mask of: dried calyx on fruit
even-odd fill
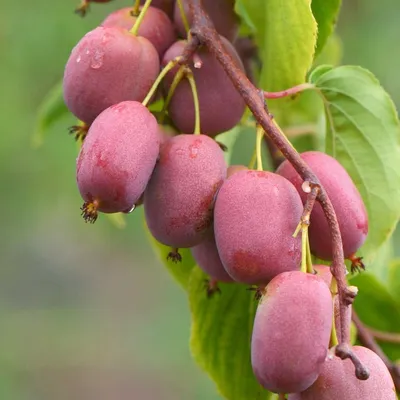
[[[207,293],[225,289],[229,293],[253,284],[261,298],[257,308],[251,339],[251,366],[258,383],[271,392],[289,394],[289,400],[352,398],[394,399],[393,382],[386,367],[378,357],[365,348],[349,345],[349,329],[354,291],[346,285],[344,262],[340,247],[342,238],[344,255],[359,268],[361,264],[355,253],[364,243],[368,230],[368,218],[361,196],[346,170],[333,157],[315,151],[298,154],[290,146],[265,106],[264,98],[245,76],[242,61],[231,42],[235,40],[239,24],[232,0],[211,1],[193,1],[189,10],[187,1],[155,0],[141,8],[137,0],[134,5],[111,13],[100,26],[87,33],[73,49],[65,68],[63,85],[65,104],[80,121],[71,131],[83,141],[76,167],[77,184],[83,200],[82,215],[87,222],[94,222],[100,213],[129,213],[142,203],[149,233],[160,243],[170,247],[169,260],[182,262],[181,248],[190,248],[193,259],[187,274],[189,293],[193,277],[208,278]],[[234,165],[227,167],[224,143],[233,143],[213,137],[238,126],[248,104],[256,120],[250,118],[242,125],[255,124],[256,146],[250,166]],[[269,134],[271,141],[288,159],[274,172],[263,171],[261,145],[265,131]],[[187,38],[179,3],[194,28]],[[314,190],[319,190],[311,200],[316,202],[311,212],[310,195],[303,190],[304,180]],[[311,253],[322,260],[333,260],[331,267],[313,264]],[[208,11],[216,29],[202,12],[201,6]],[[86,12],[90,0],[84,0],[80,12]],[[187,40],[176,41],[178,31]],[[256,58],[256,46],[247,58]],[[200,18],[192,18],[192,10],[197,10]],[[155,97],[159,102],[146,108]]]
[[[159,153],[160,137],[157,122],[153,115],[140,103],[132,101],[127,101],[112,106],[101,113],[95,120],[91,126],[81,149],[77,162],[77,182],[80,193],[85,202],[82,208],[83,215],[86,221],[93,222],[97,219],[98,212],[110,213],[123,212],[129,212],[133,209],[143,193],[155,165]]]
[[[81,15],[83,17],[85,16],[89,8],[90,3],[107,3],[111,1],[112,0],[82,0],[80,4],[75,10],[76,13]]]

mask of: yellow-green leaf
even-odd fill
[[[195,262],[191,254],[190,249],[179,249],[179,253],[182,257],[182,261],[178,262],[172,261],[168,256],[171,250],[171,248],[160,243],[152,237],[146,226],[145,228],[146,232],[149,238],[151,244],[153,248],[158,256],[160,260],[177,282],[186,290],[187,290],[190,275],[195,265]]]
[[[236,0],[236,11],[242,18],[252,32],[258,46],[263,65],[259,85],[263,90],[274,91],[282,90],[304,82],[306,78],[306,73],[312,65],[317,37],[317,24],[311,10],[311,0],[267,0],[263,1],[255,0]]]
[[[374,257],[381,247],[390,237],[400,217],[400,128],[397,114],[393,103],[390,97],[370,71],[356,66],[343,66],[335,68],[320,65],[310,76],[310,81],[315,84],[324,99],[326,107],[326,152],[336,158],[347,170],[360,192],[367,209],[369,221],[369,231],[366,243],[359,253],[365,256],[367,264],[373,262]]]
[[[254,299],[254,292],[246,290],[246,286],[237,284],[220,284],[221,294],[215,294],[212,298],[207,297],[204,287],[204,280],[207,276],[199,269],[195,267],[190,278],[189,289],[189,298],[192,317],[191,342],[191,351],[196,361],[210,376],[215,382],[219,391],[224,398],[231,400],[242,400],[246,399],[265,400],[270,399],[271,394],[261,387],[254,376],[251,365],[250,350],[251,337],[254,318],[257,303]]]
[[[43,142],[46,133],[56,122],[64,116],[68,115],[69,111],[64,102],[63,95],[62,81],[60,81],[48,92],[39,107],[34,134],[32,140],[33,145],[36,147],[40,146]]]

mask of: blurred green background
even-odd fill
[[[75,184],[76,146],[66,128],[75,122],[72,118],[61,121],[51,131],[44,146],[36,150],[31,147],[31,140],[37,107],[45,94],[62,76],[64,65],[72,48],[85,32],[93,28],[112,10],[131,2],[115,1],[107,5],[93,5],[90,13],[84,20],[73,14],[76,0],[50,1],[40,0],[19,2],[0,0],[0,44],[1,48],[0,77],[0,166],[0,399],[20,400],[157,399],[218,399],[213,384],[191,360],[188,343],[190,323],[186,297],[158,262],[144,235],[141,208],[129,216],[127,229],[118,231],[106,218],[100,218],[95,226],[85,224],[80,216],[81,200]],[[400,28],[399,24],[400,4],[399,0],[346,0],[342,10],[338,30],[344,42],[344,63],[361,65],[373,71],[400,107]]]

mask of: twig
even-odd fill
[[[390,343],[399,344],[400,344],[400,333],[387,332],[374,329],[370,327],[366,327],[366,328],[373,337],[377,340]]]
[[[265,99],[278,99],[290,96],[292,97],[305,90],[312,89],[316,86],[310,83],[304,83],[302,84],[301,84],[285,90],[276,92],[269,92],[265,91],[264,90],[263,95]]]
[[[364,325],[358,316],[353,309],[352,319],[357,329],[357,333],[361,344],[366,347],[375,352],[382,360],[384,362],[390,373],[394,382],[396,389],[399,393],[400,389],[400,366],[392,362],[386,355],[382,350],[375,340],[369,329]]]
[[[273,122],[273,118],[266,109],[264,98],[264,92],[257,89],[249,80],[240,68],[238,68],[225,48],[209,17],[202,8],[200,0],[187,0],[193,17],[193,23],[190,31],[192,40],[197,39],[198,43],[207,46],[208,50],[213,54],[220,63],[236,88],[241,95],[257,121],[268,135],[274,144],[290,162],[303,179],[311,184],[320,186],[320,191],[318,198],[328,222],[332,238],[333,259],[331,269],[337,282],[340,302],[341,338],[344,345],[349,343],[350,336],[349,321],[345,319],[347,307],[353,302],[355,294],[348,289],[345,277],[345,268],[342,241],[339,226],[333,206],[324,189],[317,177],[296,151],[287,141]],[[349,346],[343,346],[337,348],[341,355],[347,357],[351,357],[351,350]]]
[[[310,217],[316,200],[320,191],[320,186],[318,185],[313,185],[306,181],[303,182],[302,188],[304,192],[308,193],[307,198],[300,221],[299,225],[296,231],[301,229],[302,226],[309,226],[310,224]]]

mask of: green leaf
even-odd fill
[[[385,286],[379,282],[377,278],[368,273],[360,273],[349,281],[360,289],[353,305],[355,310],[364,324],[381,331],[400,333],[400,305],[389,292]],[[381,347],[390,358],[394,360],[400,358],[400,344],[380,343]]]
[[[341,0],[312,0],[311,6],[313,14],[317,22],[318,30],[317,47],[316,45],[315,55],[320,54],[325,44],[330,36],[333,32],[341,5]]]
[[[108,219],[112,224],[115,227],[119,229],[124,229],[126,226],[127,225],[125,217],[126,217],[126,214],[122,213],[114,213],[112,214],[105,214]]]
[[[35,147],[39,147],[43,143],[45,135],[50,128],[59,120],[66,115],[68,115],[69,111],[64,102],[63,95],[62,81],[60,81],[49,91],[43,100],[39,108],[32,142]]]
[[[149,239],[150,243],[161,261],[170,273],[179,284],[187,291],[190,276],[193,269],[195,265],[195,262],[191,254],[190,249],[179,249],[179,253],[182,258],[182,262],[175,262],[168,258],[168,254],[171,252],[171,247],[163,245],[153,238],[148,229],[144,227]]]
[[[233,149],[236,141],[239,135],[243,132],[244,128],[243,126],[238,125],[232,129],[231,130],[224,133],[220,134],[216,137],[216,140],[227,147],[227,151],[224,152],[224,156],[225,160],[228,165],[230,164],[233,152]]]
[[[389,265],[392,258],[394,254],[393,243],[392,239],[389,239],[378,249],[372,262],[368,262],[366,266],[368,272],[373,274],[379,281],[385,285],[389,285]]]
[[[259,85],[262,89],[270,91],[277,91],[289,88],[305,81],[306,74],[312,64],[317,34],[317,25],[311,10],[311,0],[270,0],[266,1],[252,0],[236,0],[236,11],[242,18],[252,32],[259,48],[263,65]]]
[[[330,71],[335,68],[331,65],[320,65],[311,71],[308,77],[308,81],[312,83],[314,83],[318,81],[318,79],[326,73]]]
[[[400,259],[395,259],[390,263],[389,268],[388,279],[389,291],[399,304],[400,304]]]
[[[196,361],[211,377],[215,382],[221,395],[226,399],[233,400],[253,399],[260,400],[270,399],[271,394],[261,387],[256,380],[252,371],[250,353],[250,348],[252,329],[257,303],[254,299],[254,293],[247,290],[245,286],[237,284],[220,284],[221,294],[216,294],[211,298],[207,298],[204,287],[204,280],[206,276],[200,269],[195,268],[190,278],[189,291],[190,308],[192,313],[191,350]]]
[[[393,103],[390,97],[380,85],[376,78],[367,70],[354,66],[343,66],[335,68],[320,66],[310,74],[309,78],[323,96],[326,107],[326,152],[336,158],[345,167],[359,190],[367,208],[369,220],[369,232],[367,240],[361,251],[365,258],[367,264],[373,261],[376,253],[379,249],[390,237],[400,216],[400,129],[397,114]]]

